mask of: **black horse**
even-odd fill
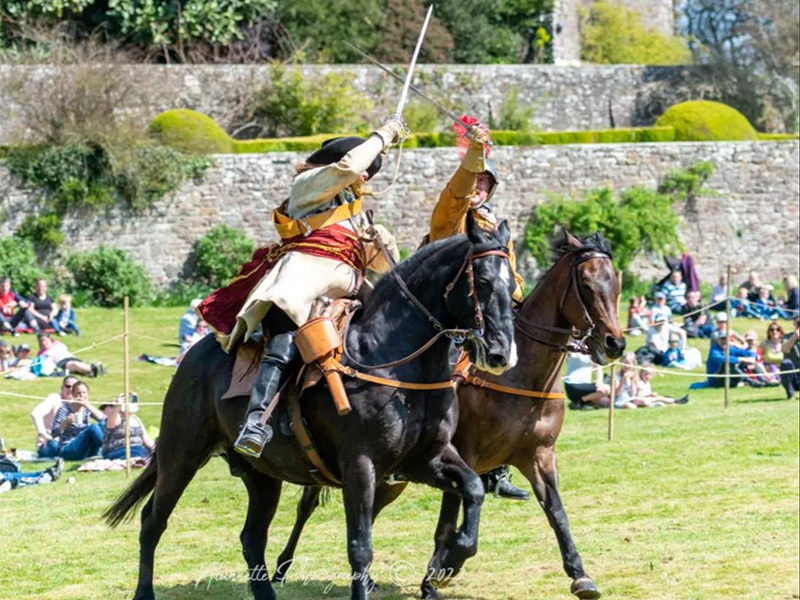
[[[458,406],[453,388],[424,391],[396,388],[349,379],[345,383],[353,411],[344,417],[338,416],[324,383],[306,391],[301,398],[303,414],[321,455],[337,471],[342,484],[347,525],[349,559],[352,569],[351,600],[367,600],[372,586],[368,571],[373,556],[371,534],[376,485],[388,474],[401,473],[410,480],[460,494],[465,509],[463,525],[448,548],[442,567],[457,572],[477,550],[478,526],[484,491],[479,477],[466,465],[450,442],[458,420]],[[251,576],[250,586],[256,600],[272,600],[277,597],[266,573],[264,554],[269,526],[279,502],[282,480],[306,486],[317,483],[290,428],[280,427],[260,459],[242,458],[231,449],[241,424],[247,399],[221,400],[230,383],[234,357],[224,353],[214,340],[206,337],[187,354],[166,393],[157,452],[153,462],[104,514],[113,527],[152,492],[141,515],[139,580],[134,600],[154,600],[153,569],[155,550],[172,511],[193,476],[215,451],[225,455],[233,473],[243,479],[249,495],[249,507],[240,542]],[[484,232],[469,218],[466,234],[429,245],[396,268],[396,276],[388,275],[380,281],[349,328],[346,340],[351,364],[379,365],[410,355],[432,338],[439,327],[481,331],[467,343],[471,355],[486,371],[501,372],[516,363],[511,298],[515,284],[505,252],[510,236],[505,221],[494,233]],[[401,365],[375,370],[371,374],[403,382],[432,383],[448,381],[450,340],[441,336],[422,356]],[[281,424],[286,418],[285,401],[280,403],[271,420]]]

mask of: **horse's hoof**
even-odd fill
[[[285,581],[286,574],[276,572],[273,576],[271,581],[273,584],[277,584],[282,585]]]
[[[441,600],[441,597],[438,592],[436,588],[429,582],[425,582],[422,586],[422,591],[421,600]]]
[[[601,594],[590,577],[587,576],[574,580],[571,586],[571,593],[581,600],[596,600],[600,598]]]

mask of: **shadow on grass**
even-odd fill
[[[214,580],[195,583],[170,586],[156,586],[156,598],[166,600],[252,600],[253,597],[246,583],[239,581]],[[278,600],[349,600],[350,594],[349,587],[317,580],[287,582],[274,587]],[[419,596],[419,589],[415,586],[399,586],[388,583],[382,583],[379,590],[372,593],[370,597],[379,600],[416,600]],[[469,596],[458,593],[455,589],[449,588],[446,595],[449,600],[489,600],[489,596],[476,598],[473,593]]]
[[[792,401],[784,396],[783,397],[765,398],[741,399],[735,399],[734,404],[764,403],[783,402],[788,402]]]

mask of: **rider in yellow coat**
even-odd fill
[[[440,240],[466,231],[467,214],[471,210],[477,223],[486,229],[493,230],[497,225],[498,221],[489,203],[497,184],[497,173],[493,164],[485,158],[484,143],[489,141],[488,135],[480,128],[472,126],[469,146],[460,165],[441,194],[432,214],[428,241]],[[517,301],[522,302],[524,291],[524,281],[517,271],[512,239],[508,245],[511,266],[517,285],[513,298]]]

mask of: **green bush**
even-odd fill
[[[0,277],[7,276],[11,278],[13,289],[23,295],[33,291],[36,280],[46,276],[45,272],[40,266],[31,241],[27,239],[22,239],[16,236],[0,237]]]
[[[234,152],[234,140],[210,117],[197,111],[186,109],[174,109],[163,112],[153,119],[150,124],[150,131],[161,143],[191,153],[209,154]]]
[[[603,64],[631,64],[666,65],[687,64],[691,62],[691,54],[682,38],[664,35],[652,28],[648,28],[642,23],[640,15],[635,11],[627,10],[623,4],[616,2],[600,1],[592,4],[590,8],[581,11],[581,56],[584,61]]]
[[[672,183],[665,183],[657,191],[637,187],[624,190],[616,196],[613,190],[605,188],[587,193],[582,201],[578,202],[571,198],[555,197],[536,207],[526,228],[525,237],[526,244],[533,257],[541,264],[546,264],[549,259],[550,242],[558,227],[565,227],[572,232],[581,235],[588,235],[600,230],[613,247],[615,267],[625,273],[623,280],[635,285],[636,280],[628,270],[635,256],[648,252],[663,253],[679,250],[683,247],[678,235],[679,219],[672,206],[675,202],[685,199],[687,186],[674,185],[674,180],[682,180],[675,172],[669,176]],[[689,170],[689,178],[704,181],[703,177],[709,173],[709,167],[705,162]],[[692,188],[694,194],[699,193],[698,186]]]
[[[57,249],[64,241],[64,234],[61,230],[61,218],[58,214],[52,213],[48,213],[40,216],[29,215],[15,232],[15,236],[19,238],[29,240],[33,243],[35,248],[44,251],[51,251]]]
[[[243,231],[222,224],[214,227],[196,241],[194,248],[194,262],[195,270],[192,279],[215,288],[225,286],[237,272],[240,266],[251,259],[256,243]]]
[[[754,141],[759,139],[759,135],[744,115],[733,108],[721,103],[709,101],[688,101],[671,106],[656,122],[656,126],[672,126],[675,130],[675,140],[680,141]]]
[[[97,250],[73,253],[67,259],[66,264],[70,277],[67,285],[70,292],[85,297],[88,303],[96,306],[115,307],[123,305],[123,298],[127,295],[132,305],[140,305],[151,300],[153,293],[152,282],[144,266],[134,261],[126,250],[115,248],[109,248],[101,245]]]
[[[491,123],[491,129],[508,130],[519,132],[526,132],[530,131],[535,111],[534,105],[523,105],[519,99],[519,92],[516,87],[512,87],[508,94],[504,99],[499,108],[499,119],[497,123]]]
[[[313,136],[278,138],[269,138],[246,140],[234,140],[235,144],[235,152],[244,154],[253,153],[281,152],[288,151],[312,151],[318,149],[325,140],[339,136],[332,134],[321,134]]]
[[[371,101],[353,88],[349,77],[340,73],[330,73],[312,78],[305,75],[297,69],[288,69],[274,64],[269,81],[255,93],[248,109],[248,118],[257,124],[268,136],[305,136],[328,132],[354,130],[366,126],[363,115],[369,113],[373,106]]]

